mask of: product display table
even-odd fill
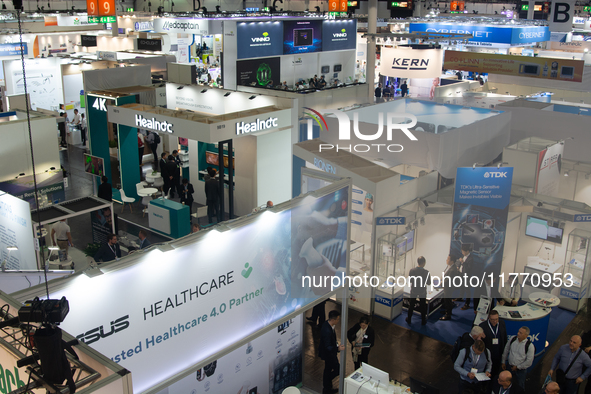
[[[443,305],[444,291],[442,288],[438,289],[436,288],[432,290],[428,289],[427,294],[426,303],[427,301],[427,315],[429,316],[433,313]],[[410,300],[410,287],[408,286],[404,288],[404,296],[402,304],[402,307],[408,309]],[[418,298],[415,302],[415,306],[414,313],[420,315],[420,311],[418,310],[419,304]]]
[[[368,381],[369,379],[362,374],[362,368],[360,368],[345,378],[344,382],[345,384],[343,394],[373,394],[377,393],[382,394],[410,394],[410,388],[404,385],[400,384],[400,386],[396,385],[391,381],[387,389],[382,387],[374,388],[371,384],[375,382]],[[357,376],[354,380],[353,376]]]
[[[554,295],[544,292],[534,292],[529,295],[530,302],[536,305],[544,307],[554,307],[560,305],[560,299],[556,296],[552,296]]]
[[[551,308],[538,306],[528,302],[527,304],[515,307],[497,306],[493,309],[498,310],[500,318],[504,319],[508,336],[516,335],[519,329],[523,326],[527,326],[530,330],[530,334],[529,338],[536,347],[536,356],[545,351],[547,334],[549,325]],[[546,295],[552,297],[547,293],[541,293]]]

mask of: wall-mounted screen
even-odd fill
[[[280,60],[279,56],[274,58],[265,58],[236,61],[237,84],[243,86],[256,86],[260,87],[275,86],[281,84],[280,73]]]
[[[283,54],[295,54],[317,52],[322,51],[322,21],[287,21],[283,23]]]
[[[104,176],[104,159],[99,157],[93,156],[84,153],[85,172],[97,176]]]
[[[338,64],[340,65],[334,65],[334,72],[337,73],[342,71],[342,65]]]
[[[551,242],[556,243],[562,243],[563,233],[563,229],[554,223],[554,225],[546,220],[529,216],[528,215],[526,225],[525,234],[532,237],[537,238]]]
[[[324,21],[322,25],[322,51],[347,50],[353,50],[356,48],[357,28],[356,20],[331,20],[329,21]]]
[[[321,73],[324,74],[328,74],[330,71],[330,66],[322,66],[321,69]]]
[[[278,56],[283,54],[283,26],[282,22],[277,21],[275,22],[241,22],[237,24],[237,59],[261,57]]]

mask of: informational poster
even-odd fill
[[[302,315],[284,322],[275,328],[244,346],[207,365],[196,372],[173,384],[158,394],[184,394],[194,392],[198,393],[217,394],[237,393],[242,394],[281,394],[286,387],[295,386],[302,382]]]
[[[134,393],[141,393],[195,365],[269,325],[280,324],[288,314],[306,306],[331,289],[331,277],[344,275],[346,267],[349,195],[348,185],[324,196],[303,198],[293,209],[276,213],[270,211],[259,214],[249,224],[226,231],[209,231],[196,242],[164,252],[155,249],[141,255],[135,264],[91,278],[84,275],[73,277],[61,288],[51,293],[51,298],[67,297],[71,310],[61,327],[133,373]],[[101,303],[96,303],[96,293],[101,292]],[[329,280],[326,287],[321,283],[326,276]],[[212,383],[218,383],[217,373]],[[311,280],[302,281],[304,275]],[[285,337],[292,337],[289,330]]]
[[[33,230],[31,218],[31,209],[28,203],[7,193],[2,193],[0,197],[0,263],[6,262],[6,268],[10,270],[38,270],[33,239]],[[16,247],[18,250],[7,251],[7,247]]]
[[[103,208],[90,213],[91,217],[92,237],[94,243],[99,243],[101,244],[106,243],[109,234],[113,233],[113,218],[111,208]]]
[[[391,48],[383,47],[381,52],[380,73],[383,75],[404,78],[436,78],[441,76],[441,67],[443,56],[443,50],[439,49],[429,49],[421,50],[401,47],[395,48]]]
[[[37,108],[50,109],[54,108],[58,106],[62,97],[61,82],[57,64],[54,59],[29,59],[26,63],[26,70],[27,92],[30,96],[32,110]],[[20,61],[14,61],[9,64],[12,82],[12,89],[11,94],[24,94],[25,88],[22,66]],[[5,65],[7,72],[9,68]]]
[[[236,64],[237,80],[237,84],[243,86],[252,86],[265,87],[270,85],[275,86],[281,84],[280,73],[280,60],[279,56],[274,58],[262,58],[258,59],[237,61]]]
[[[582,78],[584,65],[585,61],[559,58],[552,58],[530,57],[458,51],[445,51],[444,62],[443,68],[447,69],[468,71],[482,73],[507,75],[576,82],[582,82]]]
[[[260,57],[279,56],[283,54],[283,23],[278,21],[273,22],[241,22],[237,24],[237,58],[239,59]]]
[[[318,52],[322,51],[322,21],[309,20],[307,21],[285,21],[283,24],[283,54],[294,54]]]
[[[41,205],[46,205],[42,203],[52,203],[65,201],[65,193],[63,179],[63,172],[60,170],[50,170],[47,172],[41,173],[36,175],[37,189]],[[11,180],[0,183],[0,190],[8,193],[16,197],[25,201],[30,204],[30,209],[36,209],[35,186],[33,176],[24,176]]]
[[[559,142],[539,152],[535,188],[535,193],[539,193],[543,195],[557,197],[558,195],[561,171],[563,150],[564,150],[564,142]]]
[[[456,258],[461,257],[461,245],[469,245],[475,265],[474,275],[480,276],[483,272],[492,273],[497,276],[500,272],[503,254],[510,197],[513,167],[481,167],[458,168],[455,183],[455,189],[452,224],[452,235],[450,253]]]

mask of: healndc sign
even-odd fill
[[[492,43],[516,45],[523,44],[528,44],[550,40],[550,31],[548,26],[518,26],[514,27],[510,26],[505,27],[497,26],[475,25],[436,23],[411,23],[409,26],[409,32],[425,32],[445,34],[470,34],[474,37],[468,41],[472,42]]]

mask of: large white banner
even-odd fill
[[[170,386],[158,394],[185,394],[190,393],[225,394],[229,393],[250,394],[281,394],[286,387],[295,386],[302,381],[302,315],[284,322],[275,328],[244,346],[234,351]]]
[[[0,264],[6,260],[6,267],[10,270],[38,270],[34,246],[32,225],[30,207],[29,203],[4,192],[0,197]],[[15,246],[19,249],[8,252],[6,247]]]
[[[247,225],[224,232],[210,231],[195,243],[164,252],[157,249],[141,254],[139,263],[92,278],[82,275],[73,277],[62,289],[51,294],[51,298],[67,297],[71,311],[61,327],[132,372],[135,393],[143,392],[214,355],[273,323],[280,323],[283,317],[299,309],[330,290],[330,279],[325,287],[319,281],[326,276],[343,275],[346,266],[349,190],[347,186],[320,198],[306,197],[297,208],[279,213],[264,212]],[[314,286],[309,282],[302,286],[302,276],[314,277]]]
[[[189,34],[208,35],[209,29],[209,24],[208,20],[188,18],[156,18],[153,22],[154,31],[160,33],[178,33]]]
[[[57,22],[58,26],[67,26],[69,27],[74,26],[78,26],[95,24],[97,23],[89,23],[88,20],[88,16],[84,15],[75,16],[59,15],[58,13],[57,18]]]
[[[538,158],[538,170],[536,180],[535,193],[539,193],[543,195],[557,197],[560,180],[560,175],[564,145],[559,142],[541,151]]]
[[[381,54],[381,61],[380,72],[382,75],[402,78],[433,78],[440,77],[442,72],[443,58],[443,50],[439,49],[428,49],[420,50],[408,48],[383,48]]]
[[[550,15],[548,19],[549,24],[549,28],[551,32],[571,32],[572,30],[573,19],[575,12],[575,0],[559,0],[551,3],[551,10]]]

